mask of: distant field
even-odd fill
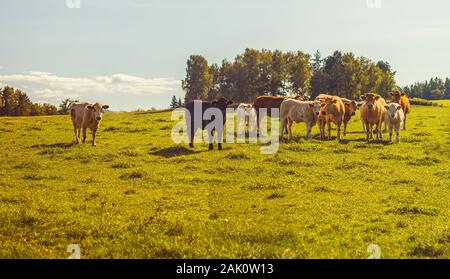
[[[208,152],[206,144],[199,144],[192,150],[183,145],[173,144],[169,135],[174,124],[170,119],[170,113],[125,113],[105,115],[99,131],[96,148],[89,145],[72,145],[74,137],[69,116],[0,118],[0,258],[67,258],[67,245],[74,244],[81,246],[81,258],[368,258],[367,247],[372,244],[380,246],[382,258],[450,258],[450,101],[442,101],[445,107],[429,107],[413,106],[408,118],[408,131],[401,131],[401,144],[366,143],[358,115],[351,120],[348,135],[341,144],[334,141],[304,140],[305,130],[304,123],[295,125],[294,135],[301,138],[292,144],[283,143],[276,155],[260,155],[260,144],[224,144],[224,150]],[[319,134],[316,125],[312,134]]]

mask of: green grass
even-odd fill
[[[273,155],[260,155],[260,144],[224,144],[224,150],[208,152],[206,144],[198,144],[191,150],[184,144],[173,144],[169,135],[174,122],[170,121],[170,112],[106,114],[99,130],[96,149],[89,145],[73,145],[74,138],[69,116],[0,118],[0,258],[67,258],[67,245],[74,244],[81,246],[81,258],[368,258],[367,247],[371,244],[380,245],[382,258],[450,258],[450,168],[449,164],[450,128],[450,101],[440,101],[443,107],[413,106],[408,118],[408,131],[401,131],[402,143],[391,145],[384,143],[365,143],[358,115],[351,120],[349,133],[343,142],[314,140],[306,141],[304,124],[295,124],[294,135],[300,137],[297,142],[281,144],[279,152]],[[319,133],[316,125],[312,134]]]

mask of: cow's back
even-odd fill
[[[257,98],[256,99],[253,105],[253,106],[255,109],[266,108],[280,108],[281,104],[285,99],[284,97],[266,96],[261,96]]]
[[[82,125],[85,112],[90,104],[86,102],[79,102],[75,103],[72,103],[70,106],[70,112],[71,118],[74,124],[75,125],[80,126]]]
[[[400,105],[401,105],[403,110],[405,114],[408,113],[409,113],[410,109],[410,103],[408,97],[404,96],[401,96],[400,101]]]

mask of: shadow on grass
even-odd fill
[[[166,158],[170,158],[180,156],[192,155],[193,154],[199,153],[202,151],[195,151],[191,149],[181,146],[173,146],[171,147],[165,148],[150,152],[149,154],[158,156]]]
[[[67,149],[72,147],[76,145],[76,144],[72,142],[73,143],[64,143],[46,144],[40,144],[31,146],[31,148],[58,148]]]

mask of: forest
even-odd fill
[[[429,82],[419,82],[413,85],[400,88],[397,84],[395,78],[396,72],[387,61],[379,61],[375,62],[365,57],[357,57],[352,52],[343,53],[337,50],[331,55],[323,58],[319,51],[311,55],[301,51],[293,52],[272,51],[264,49],[260,50],[247,48],[243,54],[238,54],[232,62],[224,59],[220,65],[214,63],[210,64],[202,55],[191,55],[187,61],[186,76],[182,83],[182,87],[185,92],[185,102],[197,99],[206,99],[211,100],[221,96],[239,102],[251,102],[258,96],[266,95],[277,96],[304,95],[313,98],[322,93],[326,93],[356,100],[361,95],[368,92],[375,92],[386,98],[392,90],[399,89],[407,93],[409,97],[415,97],[427,99],[450,99],[450,83],[449,79],[432,78]],[[177,102],[172,98],[171,107],[179,106],[181,102]]]

